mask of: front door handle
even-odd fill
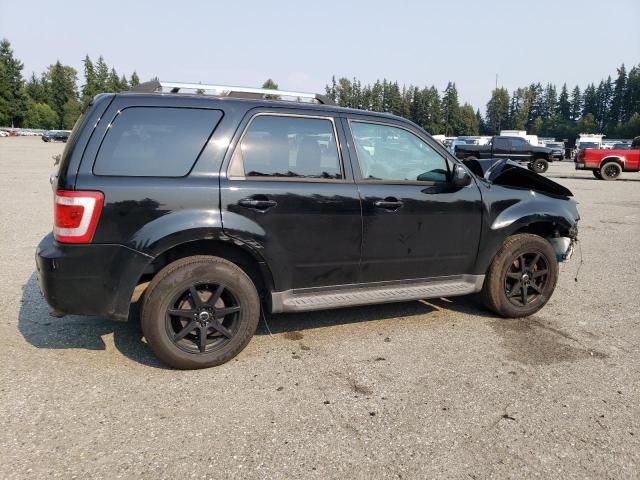
[[[391,197],[374,202],[375,207],[384,209],[390,211],[395,211],[403,206],[403,202]]]
[[[247,198],[239,200],[238,204],[243,207],[250,208],[257,210],[264,211],[277,205],[277,202],[273,200],[265,199]]]

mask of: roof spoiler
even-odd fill
[[[335,105],[335,102],[325,95],[311,93],[258,88],[202,84],[198,83],[164,82],[156,79],[151,81],[142,83],[130,89],[131,92],[150,93],[171,93],[176,94],[180,93],[199,94],[223,96],[243,98],[281,100],[315,103],[326,105]]]

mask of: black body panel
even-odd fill
[[[149,261],[148,257],[123,246],[110,244],[66,245],[58,244],[50,233],[38,245],[36,253],[36,262],[40,288],[48,303],[54,311],[70,314],[97,315],[118,320],[126,320],[133,291],[135,287],[139,272]]]

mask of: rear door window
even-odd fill
[[[124,176],[181,177],[188,174],[222,116],[222,112],[218,110],[191,108],[150,107],[130,107],[121,111],[115,118],[109,128],[99,149],[93,170],[95,175]]]
[[[299,178],[337,180],[344,179],[337,147],[335,127],[332,120],[328,118],[305,116],[259,114],[253,118],[243,136],[239,146],[235,151],[229,171],[231,177],[287,178],[292,179]]]

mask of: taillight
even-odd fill
[[[64,243],[88,243],[92,240],[99,218],[103,204],[104,196],[101,192],[89,191],[67,191],[59,190],[55,192],[54,207],[54,227],[53,231],[55,239],[59,242]]]

